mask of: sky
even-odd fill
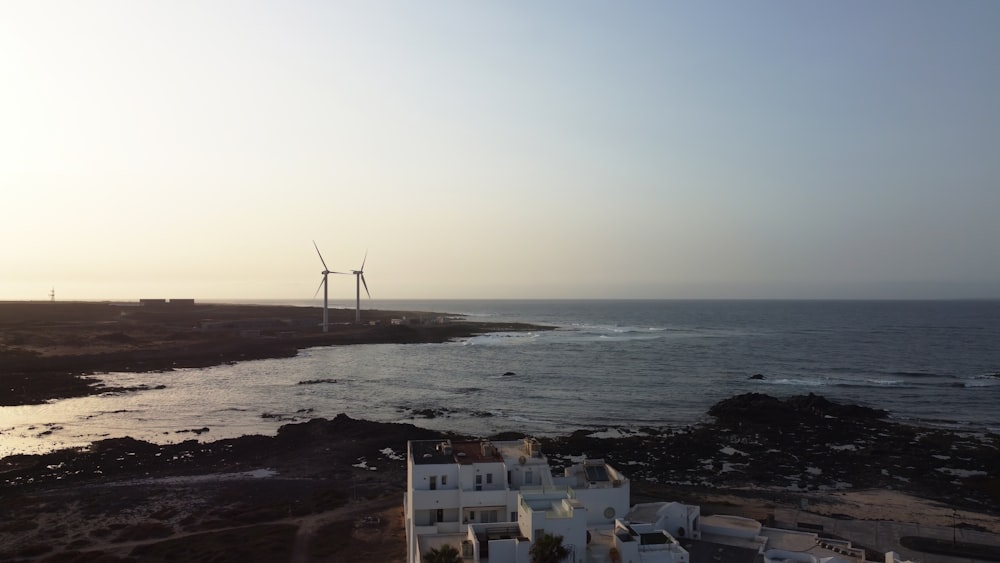
[[[322,277],[314,240],[332,271],[364,268],[371,296],[377,299],[557,298],[1000,298],[1000,2],[899,0],[819,2],[765,0],[760,2],[448,1],[0,1],[0,300],[69,300],[160,298],[233,299],[310,299]],[[331,300],[354,297],[353,277],[330,277]]]

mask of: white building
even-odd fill
[[[624,562],[661,563],[690,563],[690,555],[670,533],[663,529],[650,524],[628,523],[618,520],[615,524],[613,537],[614,541],[614,548],[618,551],[620,560]]]
[[[586,460],[566,469],[563,476],[554,476],[536,440],[528,438],[517,441],[411,441],[408,445],[407,472],[408,483],[404,503],[408,563],[421,563],[425,553],[448,544],[458,550],[464,563],[530,563],[530,548],[544,534],[559,535],[569,552],[566,562],[610,561],[613,549],[622,563],[684,563],[721,560],[736,563],[801,561],[811,563],[866,563],[865,552],[846,541],[823,539],[814,533],[766,527],[756,520],[726,515],[701,516],[700,508],[675,502],[645,503],[629,508],[629,480],[602,460]],[[892,552],[886,554],[885,562],[904,563]]]
[[[767,527],[756,520],[732,515],[713,515],[701,518],[701,540],[689,539],[682,542],[693,555],[707,549],[713,553],[719,553],[720,549],[731,548],[729,559],[735,562],[739,561],[773,563],[799,562],[808,563],[866,563],[865,550],[853,547],[849,541],[820,538],[816,533]],[[740,551],[749,555],[741,555]]]
[[[564,544],[576,555],[571,560],[584,561],[587,548],[587,527],[596,525],[613,526],[615,519],[627,513],[629,506],[629,482],[623,475],[602,460],[588,460],[568,468],[563,475],[554,477],[537,441],[528,439],[502,442],[479,441],[461,442],[446,440],[409,442],[407,456],[407,491],[403,501],[407,539],[407,561],[419,563],[421,554],[447,543],[459,548],[467,561],[526,563],[531,543],[544,532],[562,536]]]
[[[627,521],[637,524],[650,524],[654,529],[666,531],[675,537],[681,538],[688,537],[701,540],[700,507],[673,502],[655,502],[638,504],[632,507],[626,517]]]

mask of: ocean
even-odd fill
[[[99,376],[110,386],[147,386],[148,390],[62,400],[43,405],[0,407],[0,456],[82,446],[103,438],[127,436],[162,443],[195,439],[207,441],[249,434],[273,435],[281,424],[343,414],[368,420],[411,423],[430,428],[483,436],[503,431],[555,436],[579,429],[605,430],[687,426],[707,419],[707,409],[720,400],[740,393],[759,392],[779,397],[815,393],[833,400],[887,409],[895,420],[979,432],[1000,432],[1000,301],[689,301],[685,300],[383,301],[365,302],[365,308],[431,311],[466,315],[470,320],[523,322],[556,327],[552,330],[482,335],[446,344],[337,346],[306,349],[295,357],[158,373],[110,373]],[[330,306],[353,308],[353,302],[336,302]],[[315,302],[279,302],[312,306]]]

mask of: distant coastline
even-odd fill
[[[292,357],[302,349],[320,346],[386,343],[438,343],[492,332],[543,330],[547,327],[512,322],[470,321],[459,315],[438,312],[363,310],[362,324],[354,324],[354,309],[334,308],[329,309],[329,332],[321,332],[322,308],[284,305],[200,303],[172,306],[142,306],[133,302],[37,302],[0,302],[0,388],[8,390],[0,396],[0,406],[43,403],[52,400],[107,392],[96,379],[87,376],[110,371],[143,372],[189,367],[204,367],[254,359]]]

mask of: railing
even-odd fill
[[[569,499],[576,498],[576,493],[572,487],[556,487],[534,486],[520,487],[521,496],[528,495],[553,495],[565,493]]]

